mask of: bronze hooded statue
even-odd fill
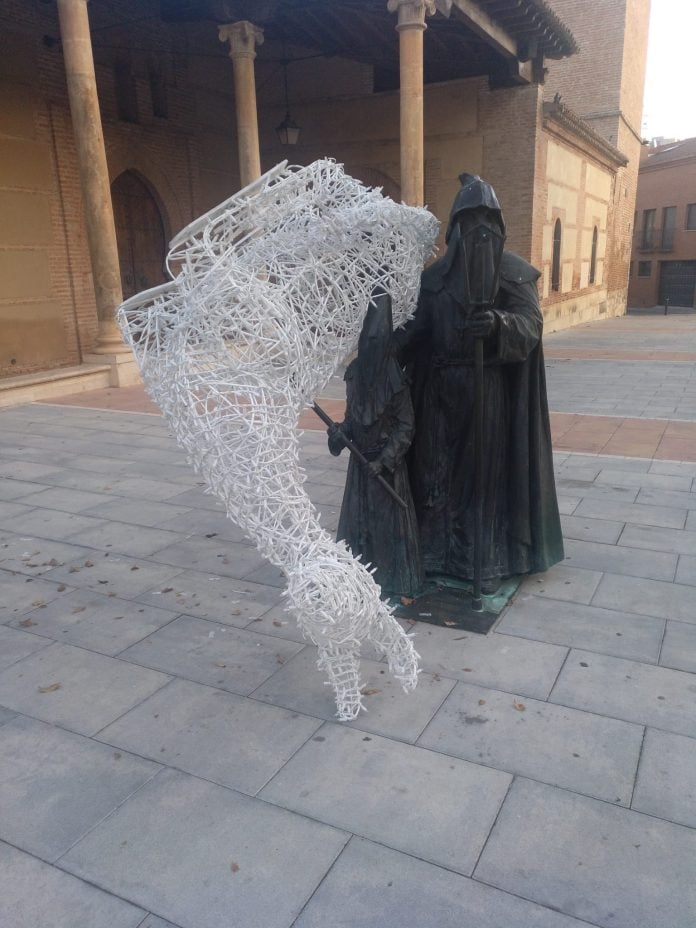
[[[544,570],[563,558],[562,536],[554,483],[551,440],[541,339],[543,323],[536,283],[540,273],[520,257],[503,250],[505,223],[493,188],[476,176],[464,174],[449,217],[446,254],[423,272],[418,308],[414,318],[396,335],[402,361],[411,380],[416,429],[409,457],[410,483],[420,531],[421,556],[427,574],[469,581],[474,577],[476,517],[474,415],[476,340],[483,340],[483,381],[484,405],[482,439],[483,465],[481,572],[484,593],[494,592],[505,577]],[[478,297],[488,290],[489,300]]]

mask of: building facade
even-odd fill
[[[239,189],[254,166],[254,131],[258,169],[265,170],[284,158],[301,165],[329,155],[344,163],[349,172],[391,196],[412,201],[420,183],[421,199],[444,222],[463,170],[481,174],[495,186],[505,212],[511,248],[542,269],[541,289],[547,330],[624,312],[634,185],[638,159],[631,127],[640,121],[648,0],[590,0],[613,24],[595,51],[596,36],[584,35],[588,0],[529,0],[522,15],[515,0],[496,3],[494,16],[487,0],[358,0],[339,16],[329,0],[307,9],[292,0],[112,0],[6,0],[0,9],[0,211],[0,386],[48,381],[60,392],[126,382],[133,372],[116,377],[106,358],[116,350],[107,329],[118,299],[163,281],[165,245],[178,229]],[[90,159],[80,154],[92,118],[76,116],[87,80],[83,64],[71,65],[71,31],[82,12],[87,12],[100,118],[91,142],[102,132],[118,258],[115,268],[95,269],[94,236],[94,180]],[[418,105],[418,84],[413,84],[413,39],[424,35],[421,149],[403,112]],[[576,62],[598,73],[597,86],[613,88],[601,106],[572,92],[580,82]],[[276,131],[288,108],[302,132],[296,145],[282,145]],[[241,28],[225,34],[226,20],[238,16]]]
[[[629,305],[637,307],[672,306],[696,308],[696,138],[644,148],[639,172],[629,291]]]

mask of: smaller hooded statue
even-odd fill
[[[483,593],[494,593],[503,577],[544,570],[563,558],[562,536],[555,491],[549,419],[541,339],[543,324],[537,289],[538,271],[515,254],[503,250],[506,226],[493,188],[479,177],[464,173],[449,218],[446,254],[423,272],[417,314],[397,335],[401,356],[411,379],[416,428],[409,464],[412,493],[420,529],[421,552],[426,573],[468,581],[473,580],[475,539],[475,348],[477,339],[483,339],[483,459],[484,469],[482,562]]]
[[[391,301],[387,293],[373,296],[366,315],[360,337],[357,355],[345,372],[347,406],[344,422],[329,429],[329,451],[337,456],[344,447],[343,436],[352,441],[369,463],[364,465],[351,455],[337,534],[337,538],[345,540],[354,555],[377,568],[375,578],[385,594],[416,595],[422,584],[422,570],[419,553],[418,534],[405,459],[414,434],[414,416],[409,388],[394,353]],[[383,476],[406,504],[406,508],[399,505],[378,482],[376,476]]]

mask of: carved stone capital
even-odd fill
[[[409,29],[414,29],[425,30],[426,26],[425,21],[425,16],[434,14],[436,8],[436,4],[435,0],[388,0],[387,7],[390,12],[398,12],[398,23],[396,27],[397,31]]]
[[[254,59],[256,55],[256,46],[263,44],[264,34],[261,28],[248,21],[241,21],[219,26],[219,38],[221,42],[229,41],[230,50],[229,55],[231,59],[247,58]]]

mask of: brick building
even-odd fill
[[[333,0],[109,0],[90,0],[87,34],[78,35],[87,0],[4,0],[0,12],[0,268],[0,404],[14,395],[40,395],[128,382],[134,373],[113,332],[112,313],[121,297],[162,282],[165,244],[179,228],[235,191],[246,180],[285,158],[300,164],[331,155],[362,180],[408,202],[424,202],[444,221],[463,170],[479,173],[493,183],[504,207],[511,248],[542,269],[541,291],[547,330],[624,312],[638,153],[649,0],[483,0],[356,0],[337,6]],[[297,145],[281,145],[276,130],[286,111],[285,78],[292,117],[302,129]],[[97,119],[85,110],[92,59],[96,80]],[[402,113],[417,110],[420,87],[424,98],[422,130]],[[105,155],[106,200],[98,194],[99,152]],[[414,42],[422,41],[423,83],[419,85]],[[115,243],[109,256],[109,223]],[[601,35],[592,29],[601,18]]]
[[[636,215],[629,289],[629,306],[651,307],[669,302],[670,306],[696,307],[696,137],[644,149],[640,164],[636,204]]]

